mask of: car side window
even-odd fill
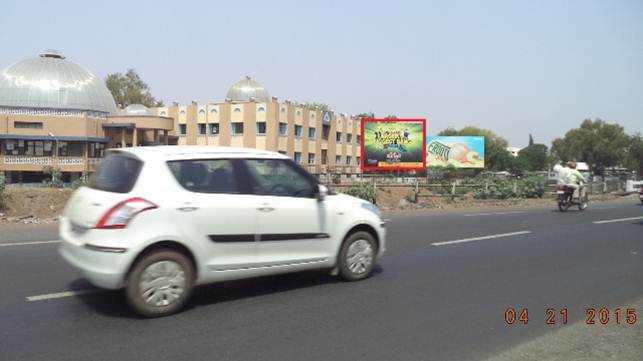
[[[238,180],[233,163],[227,159],[198,159],[196,160],[187,160],[169,161],[168,165],[172,173],[181,186],[190,191],[201,193],[230,193],[234,194],[243,193],[241,184]]]
[[[313,197],[315,190],[315,184],[305,175],[304,170],[298,170],[294,164],[287,160],[281,159],[249,159],[245,161],[252,180],[252,184],[255,194],[262,195],[284,196],[295,197]]]

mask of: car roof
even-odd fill
[[[200,158],[260,158],[289,159],[285,155],[275,152],[251,148],[232,147],[220,146],[185,146],[170,145],[166,146],[147,146],[109,149],[108,152],[122,152],[129,153],[143,160],[152,159],[170,160]]]

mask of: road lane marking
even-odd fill
[[[496,215],[502,215],[515,214],[519,214],[526,213],[526,211],[508,211],[506,212],[494,212],[482,213],[478,213],[464,214],[465,217],[481,216]]]
[[[643,219],[643,216],[640,216],[636,217],[632,217],[616,219],[611,219],[607,220],[595,221],[591,223],[597,224],[601,224],[619,222],[624,222],[634,220],[638,220]]]
[[[29,245],[48,244],[59,243],[62,241],[58,240],[50,240],[46,241],[38,241],[26,242],[6,243],[0,243],[0,247],[21,246]]]
[[[507,233],[491,235],[468,238],[456,240],[439,242],[431,243],[432,246],[441,246],[454,244],[470,242],[482,240],[493,239],[499,238],[520,235],[533,233],[527,230],[526,231],[522,231]]]
[[[67,291],[55,293],[39,295],[25,297],[28,302],[42,301],[46,300],[62,298],[77,296],[91,294],[101,291],[97,289],[86,289],[82,290]]]

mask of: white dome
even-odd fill
[[[234,102],[247,102],[251,101],[260,102],[269,102],[271,98],[268,92],[261,84],[247,76],[246,78],[234,84],[227,93],[227,100]]]
[[[87,111],[110,114],[116,112],[116,106],[113,98],[102,79],[98,78],[91,72],[81,66],[66,60],[62,54],[54,50],[48,50],[37,58],[23,60],[2,70],[0,74],[0,107]]]
[[[130,104],[121,111],[121,114],[126,115],[131,115],[135,116],[140,115],[153,115],[149,108],[141,104]]]

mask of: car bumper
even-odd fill
[[[73,266],[82,272],[85,277],[94,285],[101,288],[110,289],[118,289],[123,287],[123,282],[126,271],[123,254],[114,253],[101,251],[88,248],[82,245],[77,245],[63,241],[58,251],[64,259]]]

